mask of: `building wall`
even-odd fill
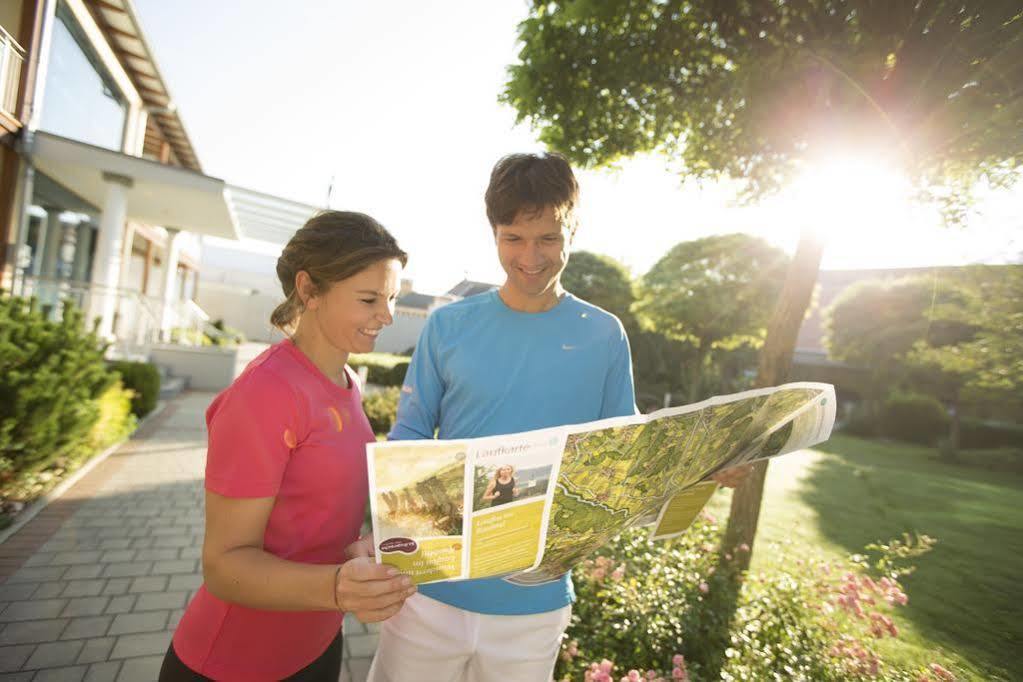
[[[427,318],[425,311],[408,311],[396,310],[393,324],[383,330],[379,336],[376,345],[377,352],[396,353],[404,353],[415,346],[422,331],[425,326]]]
[[[229,289],[215,283],[208,283],[200,280],[196,302],[210,317],[211,321],[224,320],[225,324],[242,332],[247,340],[268,343],[274,343],[282,338],[282,334],[270,325],[269,319],[274,308],[282,302],[283,297],[260,293],[251,294],[239,289]]]

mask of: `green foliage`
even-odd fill
[[[54,459],[68,455],[87,440],[101,413],[96,401],[117,379],[117,375],[107,369],[103,356],[105,348],[95,336],[83,329],[83,314],[69,302],[65,302],[61,322],[50,322],[38,311],[34,302],[6,296],[0,297],[0,462],[7,475],[38,470]]]
[[[218,333],[204,333],[209,345],[222,346],[234,346],[245,343],[246,339],[244,333],[237,329],[226,324],[223,319],[218,319],[210,324]]]
[[[124,439],[134,431],[138,420],[133,408],[138,394],[133,389],[127,388],[118,380],[111,384],[96,400],[99,416],[92,428],[82,455],[89,456]]]
[[[158,401],[161,382],[160,374],[156,366],[148,363],[124,361],[111,362],[110,368],[119,374],[124,385],[134,393],[131,402],[131,412],[140,419],[152,412]]]
[[[604,165],[642,151],[663,151],[688,175],[713,179],[723,174],[745,180],[750,195],[778,188],[807,159],[825,157],[842,148],[890,159],[904,166],[919,186],[947,205],[949,218],[961,218],[967,189],[982,175],[997,183],[1011,183],[1023,159],[1023,104],[1017,94],[1023,50],[1020,28],[1023,17],[1017,0],[993,0],[966,6],[941,0],[883,3],[866,0],[745,0],[699,3],[686,0],[534,0],[529,16],[518,28],[522,47],[501,98],[538,130],[541,141],[583,165]],[[939,195],[939,184],[954,188]]]
[[[690,346],[685,383],[689,401],[694,401],[707,395],[707,377],[714,372],[708,365],[714,350],[728,351],[744,347],[759,347],[763,339],[766,325],[779,293],[788,258],[784,253],[758,238],[743,233],[713,236],[678,244],[659,260],[643,278],[639,288],[639,300],[633,308],[644,327]],[[684,348],[667,348],[677,356]]]
[[[961,422],[961,443],[964,448],[988,448],[1011,447],[1023,449],[1023,424],[993,423],[974,419],[964,418]]]
[[[409,365],[409,360],[405,358],[396,356],[388,356],[380,354],[368,354],[359,356],[350,356],[348,365],[357,371],[360,367],[367,366],[367,383],[379,386],[394,387],[402,385]]]
[[[916,679],[921,671],[902,668],[883,659],[879,640],[898,638],[895,609],[908,601],[897,579],[913,570],[906,563],[930,549],[933,540],[895,541],[870,545],[871,558],[859,555],[838,563],[807,559],[805,552],[779,563],[787,567],[754,574],[740,584],[727,554],[719,564],[720,532],[707,515],[675,541],[649,543],[643,530],[629,531],[574,571],[577,598],[555,677],[560,680],[581,680],[593,661],[602,661],[605,668],[613,667],[611,678],[599,678],[592,671],[588,679],[619,679],[628,669],[661,671],[669,661],[692,680],[791,680]],[[663,677],[672,678],[670,665]]]
[[[637,325],[631,309],[636,298],[631,279],[627,269],[617,261],[607,256],[586,251],[573,252],[561,277],[561,282],[567,291],[615,315],[630,334],[636,329]]]
[[[889,397],[883,405],[881,416],[881,430],[884,435],[903,441],[928,445],[936,444],[948,430],[949,416],[940,402],[933,397],[916,394],[896,393]]]
[[[398,387],[389,387],[368,393],[363,396],[363,407],[374,433],[386,435],[391,429],[395,421],[400,393]]]

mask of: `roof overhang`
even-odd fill
[[[224,181],[184,168],[167,165],[42,132],[36,132],[27,151],[36,168],[91,204],[103,207],[109,181],[104,179],[105,173],[126,177],[132,181],[127,189],[127,214],[130,219],[150,224],[177,228],[202,235],[238,240],[240,236],[236,219],[232,211]]]

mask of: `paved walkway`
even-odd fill
[[[124,445],[3,544],[0,553],[0,682],[53,680],[139,682],[155,679],[175,626],[189,598],[202,583],[200,557],[203,534],[202,481],[206,438],[203,414],[213,394],[191,392],[178,397]],[[350,616],[345,622],[343,682],[363,682],[376,646],[376,634]]]

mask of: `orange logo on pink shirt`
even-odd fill
[[[338,432],[342,432],[343,428],[343,423],[342,418],[340,414],[336,408],[332,407],[328,407],[328,411],[331,415],[335,423]]]
[[[286,445],[290,449],[294,449],[297,445],[297,440],[294,434],[291,430],[286,428],[283,434],[283,439]]]

